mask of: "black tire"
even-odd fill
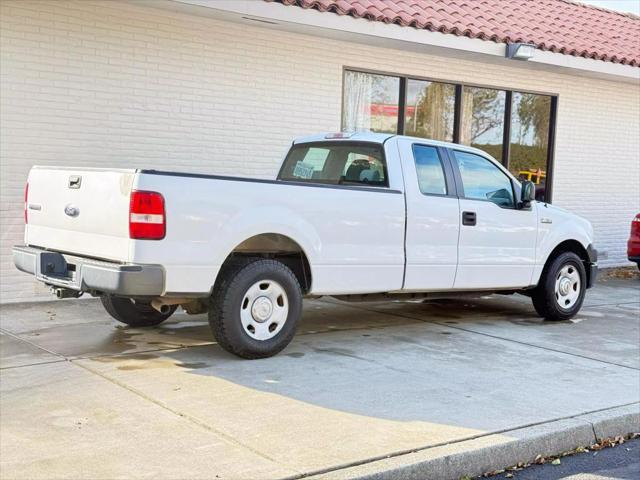
[[[275,355],[285,348],[293,339],[302,310],[302,292],[296,275],[284,264],[274,259],[244,259],[224,267],[213,293],[209,310],[209,323],[214,336],[221,347],[234,355],[247,359],[256,359],[269,357]],[[262,289],[262,282],[273,283],[285,293],[283,304],[289,309],[283,314],[284,321],[279,322],[281,326],[274,322],[268,325],[269,331],[275,323],[273,338],[261,339],[253,338],[250,330],[256,323],[248,326],[244,326],[240,311],[252,307],[246,314],[253,315],[253,304],[248,306],[250,290],[259,284]],[[260,322],[260,328],[272,321],[270,312],[269,318]],[[271,311],[275,313],[275,304]]]
[[[579,312],[584,300],[586,289],[586,271],[583,263],[580,257],[576,254],[572,252],[564,252],[548,262],[543,271],[538,285],[533,291],[531,298],[535,309],[538,314],[546,320],[555,321],[567,320],[573,317]],[[565,308],[561,303],[561,297],[556,295],[556,282],[561,271],[566,266],[572,274],[574,268],[577,273],[580,280],[577,290],[578,296],[574,303]]]
[[[101,300],[104,307],[111,316],[118,321],[133,327],[144,327],[155,326],[161,323],[170,317],[176,311],[177,305],[171,306],[169,312],[164,314],[159,312],[151,307],[150,303],[147,303],[123,297],[117,297],[110,295],[102,295]]]

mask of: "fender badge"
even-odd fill
[[[551,224],[552,222],[552,220],[548,218],[541,218],[540,222],[544,224]]]

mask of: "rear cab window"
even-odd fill
[[[278,180],[322,184],[371,187],[388,187],[387,167],[382,144],[363,142],[323,142],[294,145],[289,151],[278,176]]]

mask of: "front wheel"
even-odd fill
[[[220,346],[229,352],[243,358],[250,359],[265,358],[275,355],[287,346],[293,338],[302,308],[302,292],[297,278],[289,268],[279,261],[267,259],[258,259],[245,261],[225,267],[213,294],[209,311],[209,321],[213,334]]]
[[[101,301],[106,311],[115,319],[120,322],[133,327],[146,327],[158,325],[170,317],[175,311],[177,306],[173,305],[167,313],[162,313],[154,309],[149,303],[122,297],[117,297],[110,295],[101,295]]]
[[[578,313],[584,300],[586,289],[586,271],[583,263],[579,256],[572,252],[564,252],[551,261],[544,269],[538,285],[532,294],[533,305],[538,314],[547,320],[557,321],[570,319]]]

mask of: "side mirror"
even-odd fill
[[[521,189],[521,208],[529,208],[534,200],[535,202],[535,185],[533,182],[524,180],[521,184],[522,188]]]

